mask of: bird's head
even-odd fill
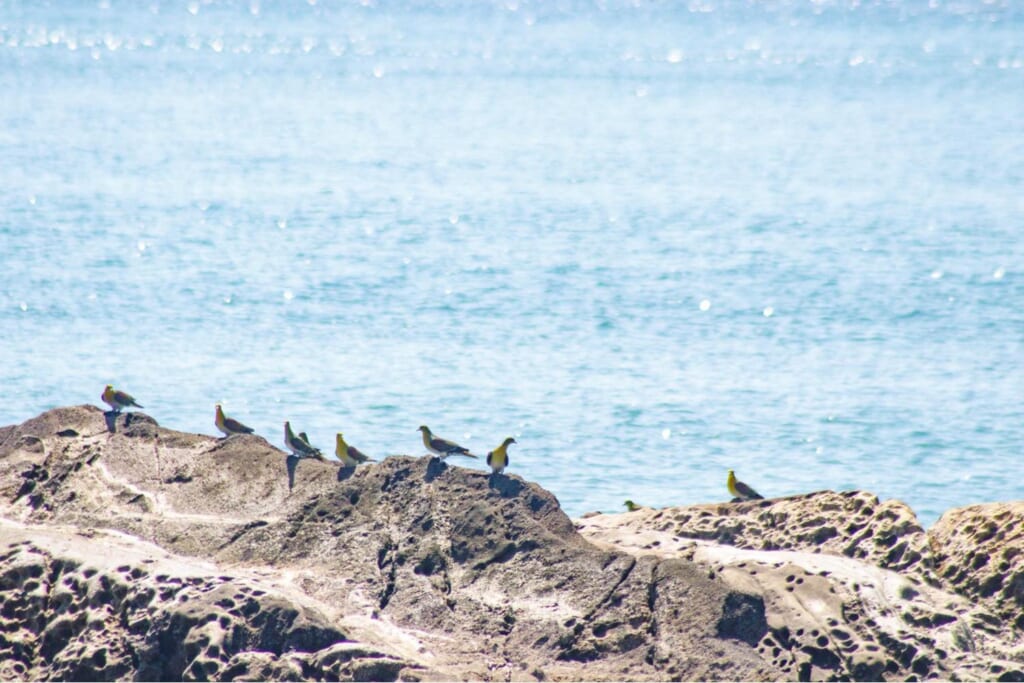
[[[430,429],[425,425],[420,425],[422,426],[418,427],[418,431],[419,431],[426,435],[430,435]]]
[[[734,470],[729,469],[731,470],[728,470],[728,478],[731,482],[735,480],[735,477]]]
[[[107,384],[105,387],[103,394],[105,395],[109,395],[113,393],[113,387],[111,384]]]
[[[343,434],[339,432],[336,435],[336,445],[338,449],[342,449],[347,445],[344,439]]]
[[[626,500],[625,499],[624,504],[628,511],[635,511],[637,507],[637,505],[631,500]]]
[[[215,404],[215,408],[217,415],[222,414],[222,406],[220,403],[216,403],[218,404]]]
[[[517,443],[516,439],[512,437],[509,437],[504,440],[503,444],[506,448],[509,444]]]

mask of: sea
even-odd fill
[[[728,501],[727,470],[768,497],[857,488],[910,504],[926,527],[951,507],[1024,498],[1024,4],[1013,0],[408,0],[99,0],[0,0],[0,425],[17,424],[55,406],[95,403],[107,382],[130,393],[165,427],[214,435],[214,403],[282,449],[285,419],[330,454],[337,431],[370,456],[424,455],[419,425],[483,455],[513,435],[508,471],[553,491],[568,514],[622,510],[625,498],[653,507]]]

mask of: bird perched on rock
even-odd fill
[[[221,404],[215,404],[215,425],[225,436],[229,436],[237,434],[250,434],[254,432],[253,429],[232,418],[226,416],[223,411]]]
[[[326,460],[323,456],[320,450],[313,447],[309,444],[308,440],[302,437],[303,435],[296,436],[291,429],[290,422],[286,421],[284,424],[285,432],[285,444],[292,452],[292,454],[298,457],[312,457],[322,461]]]
[[[633,512],[642,509],[642,506],[636,504],[631,500],[628,499],[624,501],[625,508],[626,507],[628,512]]]
[[[733,469],[728,471],[727,486],[729,491],[734,497],[744,501],[759,499],[763,499],[763,497],[748,485],[736,479]]]
[[[111,406],[113,412],[118,413],[124,408],[131,407],[143,408],[131,395],[125,392],[114,389],[112,385],[108,384],[101,395],[101,400]]]
[[[353,468],[361,463],[370,462],[377,462],[370,458],[356,448],[347,444],[343,437],[343,434],[339,432],[336,436],[336,449],[335,454],[342,463],[344,467]]]
[[[507,450],[510,444],[518,442],[512,437],[507,437],[500,446],[489,452],[486,457],[486,462],[491,467],[494,474],[502,473],[510,461]]]
[[[443,460],[450,455],[460,455],[473,458],[478,458],[467,449],[453,442],[433,435],[427,426],[422,425],[417,429],[422,432],[423,442],[428,451]]]

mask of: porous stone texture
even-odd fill
[[[1018,502],[977,505],[947,511],[929,532],[929,536],[937,573],[944,584],[969,597],[977,600],[1002,619],[1014,625],[1024,638],[1024,502]]]
[[[171,680],[351,678],[363,671],[388,671],[392,680],[401,669],[416,665],[352,642],[306,597],[249,577],[218,574],[216,567],[197,561],[184,562],[134,539],[105,531],[83,531],[72,528],[25,526],[5,520],[0,523],[4,548],[0,555],[0,606],[4,632],[0,636],[0,679],[97,680]],[[348,647],[349,657],[339,658],[337,647]]]
[[[732,628],[752,599],[686,559],[636,558],[622,551],[598,549],[581,537],[549,492],[516,476],[492,476],[425,458],[395,457],[354,471],[307,459],[297,465],[293,490],[288,487],[285,455],[256,435],[221,439],[166,430],[142,412],[112,416],[88,405],[51,411],[18,426],[0,429],[0,565],[11,579],[0,588],[17,593],[34,580],[45,610],[23,606],[14,617],[22,646],[14,676],[107,678],[444,679],[552,680],[775,679],[782,675]],[[49,594],[72,576],[85,592],[71,601],[87,624],[95,612],[106,620],[95,632],[73,620],[43,653],[38,646],[53,623],[65,623],[67,616],[50,608]],[[50,543],[37,530],[74,538],[73,546]],[[110,586],[91,594],[85,572]],[[95,566],[104,556],[124,558]]]
[[[515,475],[494,476],[429,459],[398,456],[352,470],[313,460],[299,461],[290,487],[285,455],[255,434],[219,439],[165,429],[144,413],[106,414],[92,406],[55,409],[0,434],[0,678],[82,679],[479,680],[855,680],[944,678],[1013,680],[1022,674],[1019,633],[1000,610],[1010,603],[974,599],[971,578],[942,583],[960,545],[940,557],[908,508],[861,493],[823,493],[786,499],[590,516],[573,524],[548,491]]]
[[[840,492],[824,491],[779,499],[689,506],[652,511],[650,525],[680,538],[705,540],[735,547],[759,550],[783,550],[804,549],[812,552],[836,554],[915,576],[930,583],[936,584],[926,535],[912,510],[898,501],[881,502],[872,494],[861,491]]]
[[[932,556],[935,545],[906,506],[893,500],[882,503],[866,492],[823,492],[781,499],[660,509],[643,508],[631,513],[585,516],[576,523],[583,536],[602,547],[626,550],[638,557],[655,556],[685,558],[705,567],[741,593],[760,596],[762,602],[749,608],[765,615],[766,631],[746,629],[746,636],[762,656],[793,680],[902,680],[916,678],[1024,680],[1024,657],[1020,631],[987,605],[979,605],[971,593],[939,578],[947,558]],[[957,548],[964,557],[973,557],[967,548],[978,538],[972,535]],[[1020,534],[1003,534],[1012,547],[1021,547]],[[970,559],[965,573],[972,575]]]

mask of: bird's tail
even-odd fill
[[[476,459],[480,458],[476,455],[468,451],[463,452],[453,453],[453,455],[458,455],[472,458]]]

